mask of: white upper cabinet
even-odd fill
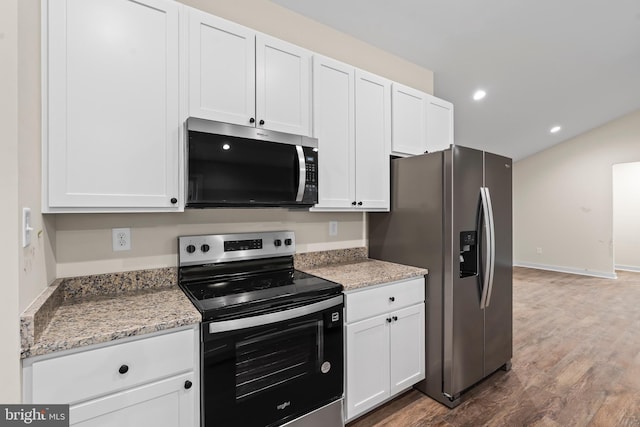
[[[427,148],[427,100],[428,94],[406,86],[394,82],[392,85],[392,154],[397,156],[416,155],[424,153]]]
[[[355,199],[355,122],[354,117],[355,77],[355,71],[354,67],[320,56],[314,56],[313,82],[314,98],[314,136],[318,139],[319,191],[317,208],[352,208],[352,203]]]
[[[355,117],[356,141],[355,157],[356,161],[356,206],[369,210],[388,210],[390,203],[390,161],[389,157],[391,148],[391,82],[379,76],[356,69]]]
[[[179,57],[179,4],[166,0],[65,0],[43,3],[46,24],[43,30],[43,129],[43,211],[110,211],[179,210],[181,205],[180,178]]]
[[[281,40],[258,33],[256,40],[256,116],[257,126],[272,130],[308,136],[311,135],[311,52]]]
[[[328,58],[316,55],[314,59],[314,136],[318,138],[319,158],[319,201],[314,210],[330,210],[383,211],[389,209],[389,160],[391,131],[390,112],[390,81]]]
[[[189,9],[189,115],[194,117],[250,126],[255,117],[255,32],[247,28],[195,9]]]
[[[311,132],[311,52],[294,45],[189,7],[189,116],[308,136]]]
[[[431,95],[427,95],[427,140],[426,151],[431,152],[443,150],[454,144],[454,108],[453,104],[449,102]]]

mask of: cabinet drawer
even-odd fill
[[[32,365],[33,391],[33,402],[44,403],[74,403],[183,372],[194,370],[194,343],[195,335],[193,330],[182,331],[124,343],[36,362]]]
[[[424,301],[425,289],[424,278],[420,277],[406,281],[392,283],[374,288],[357,291],[350,293],[346,293],[346,315],[345,320],[349,323],[387,312],[399,309],[417,303]]]

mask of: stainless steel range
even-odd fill
[[[295,270],[293,264],[295,237],[292,231],[188,236],[179,237],[179,285],[203,316],[201,339],[201,393],[202,425],[206,427],[221,426],[342,426],[343,370],[343,300],[341,285]]]

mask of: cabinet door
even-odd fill
[[[346,369],[347,373],[346,392],[347,418],[349,420],[382,402],[390,396],[389,383],[389,327],[387,319],[389,316],[385,314],[351,324],[346,325]]]
[[[426,150],[429,152],[439,151],[449,148],[450,145],[454,144],[454,127],[453,104],[449,102],[427,94],[427,143]]]
[[[390,190],[390,161],[391,121],[390,108],[391,84],[389,80],[360,70],[356,70],[356,111],[356,198],[357,206],[367,210],[389,210]]]
[[[422,154],[425,152],[427,143],[427,94],[423,92],[413,89],[397,83],[393,83],[392,88],[392,154],[401,156]]]
[[[392,322],[390,329],[390,363],[391,395],[396,394],[425,378],[425,338],[424,334],[425,322],[424,302],[410,307],[391,313]]]
[[[255,117],[255,32],[247,28],[194,9],[189,9],[189,116],[250,126],[250,120]]]
[[[63,0],[49,2],[47,17],[48,21],[46,114],[45,123],[47,134],[44,150],[46,206],[54,208],[163,208],[176,211],[178,205],[170,200],[179,198],[179,22],[179,4],[168,0]]]
[[[311,53],[302,48],[259,33],[256,38],[256,127],[301,135],[309,136],[311,129],[310,123],[311,119]]]
[[[355,69],[348,65],[320,56],[314,56],[313,84],[314,82],[314,135],[318,140],[319,194],[317,208],[351,208],[355,197],[355,178],[354,174],[355,158],[354,103],[354,75]]]
[[[143,426],[166,427],[192,427],[196,425],[197,415],[195,406],[197,391],[193,385],[194,380],[193,374],[189,373],[100,398],[76,405],[70,406],[70,425],[81,427],[136,427]],[[184,387],[187,381],[191,383],[188,389]]]

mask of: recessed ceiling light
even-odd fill
[[[561,126],[555,125],[557,126],[553,126],[550,130],[550,133],[556,133],[560,131],[561,130]]]
[[[473,95],[473,99],[477,101],[478,101],[482,99],[486,96],[486,91],[482,90],[477,90]]]
[[[224,143],[226,144],[223,144],[222,149],[224,150],[228,150],[230,149],[230,145],[228,143]]]

